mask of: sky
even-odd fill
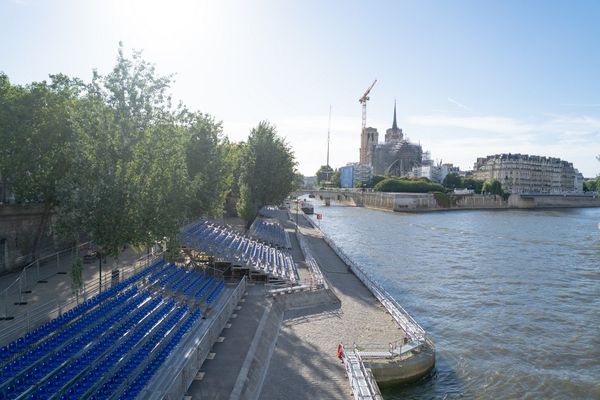
[[[456,165],[470,171],[477,158],[499,153],[517,153],[558,157],[573,163],[587,178],[600,174],[600,163],[594,157],[600,153],[600,7],[599,1],[343,1],[301,1],[103,0],[0,0],[0,68],[16,85],[47,79],[48,74],[60,72],[89,81],[95,68],[103,75],[115,65],[119,40],[128,49],[142,50],[145,59],[155,64],[159,74],[175,74],[172,97],[223,122],[224,131],[232,141],[245,140],[251,129],[264,119],[270,121],[293,148],[301,174],[312,175],[326,162],[327,135],[331,105],[331,138],[330,165],[335,168],[358,161],[361,125],[361,107],[358,100],[376,78],[367,110],[367,125],[378,128],[381,140],[392,123],[394,100],[397,104],[398,124],[411,141],[420,143],[433,159]]]

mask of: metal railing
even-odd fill
[[[71,258],[73,253],[73,248],[68,248],[47,256],[42,257],[26,265],[21,271],[18,277],[9,285],[0,291],[0,317],[4,319],[14,316],[16,306],[21,305],[25,302],[24,297],[33,285],[39,282],[44,282],[51,277],[60,273],[67,273],[67,271],[62,271],[61,266],[61,258],[64,263],[64,258]],[[77,247],[78,252],[88,247],[91,242],[86,242]]]
[[[0,331],[0,347],[5,344],[30,331],[43,323],[59,316],[77,305],[98,294],[102,288],[109,288],[112,283],[112,277],[110,272],[102,275],[102,280],[96,278],[89,284],[84,283],[82,287],[79,291],[73,291],[72,295],[65,300],[49,299],[39,306],[31,307],[20,313],[15,315],[11,321],[9,326]],[[148,266],[153,262],[163,256],[163,252],[159,252],[140,257],[136,261],[120,270],[119,280],[123,280],[128,278],[136,273],[141,269]]]
[[[350,349],[346,346],[342,344],[342,355],[346,371],[355,400],[384,400],[370,370],[366,369],[359,353],[354,345]]]
[[[308,268],[312,278],[313,284],[324,289],[328,289],[329,285],[322,272],[317,262],[313,257],[307,242],[303,235],[297,230],[296,234],[300,247],[305,259],[305,262]]]

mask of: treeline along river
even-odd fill
[[[600,209],[469,211],[435,212],[419,214],[395,213],[340,206],[324,207],[316,203],[315,211],[324,215],[321,227],[348,255],[375,276],[433,337],[437,351],[436,370],[426,381],[400,388],[384,388],[384,399],[456,399],[471,398],[494,399],[600,399]]]

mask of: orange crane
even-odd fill
[[[378,80],[376,78],[374,81],[359,100],[362,105],[362,123],[361,138],[360,161],[361,165],[366,163],[367,139],[365,131],[366,127],[366,119],[367,101],[370,100],[369,94],[372,89]]]

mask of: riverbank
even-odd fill
[[[498,195],[490,195],[468,194],[464,195],[437,193],[393,193],[325,190],[320,191],[305,191],[312,193],[318,198],[326,202],[335,202],[378,210],[382,210],[402,212],[418,212],[464,210],[515,209],[577,208],[600,207],[600,196],[581,194],[512,194],[506,199]]]
[[[326,242],[320,230],[313,226],[301,215],[298,220],[299,228],[298,234],[304,237],[312,255],[318,263],[331,291],[339,301],[308,308],[289,309],[284,312],[282,324],[260,397],[267,399],[300,399],[313,398],[348,399],[351,392],[343,366],[337,356],[337,347],[339,343],[362,346],[382,346],[388,350],[390,343],[397,342],[402,343],[407,335],[388,312],[382,304],[358,278],[351,269]],[[284,225],[292,234],[294,226],[286,220]]]

